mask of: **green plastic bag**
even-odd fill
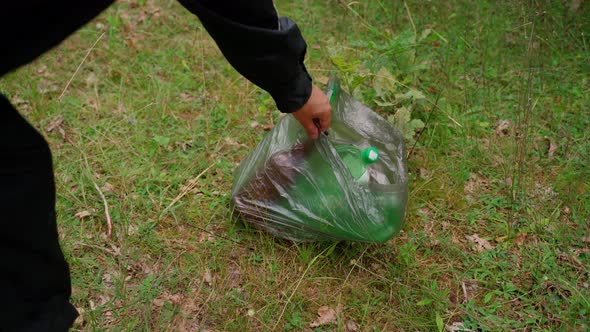
[[[385,242],[400,231],[404,223],[408,179],[404,156],[404,141],[401,133],[386,120],[341,90],[336,80],[330,80],[327,93],[333,106],[332,125],[328,135],[322,134],[317,141],[308,140],[306,133],[297,121],[290,115],[283,117],[280,121],[242,162],[235,173],[232,194],[232,205],[242,219],[279,237],[297,241],[340,240],[372,242]]]

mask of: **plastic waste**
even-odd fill
[[[348,146],[343,145],[341,146],[335,146],[336,150],[351,173],[354,178],[359,182],[365,184],[369,182],[369,178],[368,165],[369,165],[379,160],[379,151],[374,147],[369,147],[361,150],[352,145]]]
[[[242,219],[276,236],[296,241],[341,240],[371,242],[385,242],[399,232],[403,226],[407,196],[407,174],[404,157],[404,144],[402,134],[387,121],[341,90],[336,80],[331,79],[327,92],[333,108],[332,125],[329,135],[322,134],[318,140],[310,141],[304,130],[292,116],[285,116],[264,138],[259,144],[242,162],[235,172],[232,193],[232,205]]]

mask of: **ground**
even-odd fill
[[[405,129],[410,177],[408,212],[403,232],[385,244],[341,243],[291,243],[254,230],[233,219],[229,205],[233,170],[280,117],[268,95],[239,76],[230,66],[197,20],[173,0],[120,1],[52,51],[1,80],[0,89],[45,136],[52,146],[57,183],[60,241],[72,269],[73,302],[81,313],[75,330],[238,331],[290,330],[295,331],[534,331],[586,331],[590,320],[590,182],[590,116],[590,4],[586,1],[403,1],[376,0],[355,2],[317,0],[277,1],[278,10],[298,22],[309,44],[307,67],[320,86],[332,73],[342,77],[354,96]],[[106,204],[113,234],[108,236]],[[414,123],[403,120],[409,110]]]

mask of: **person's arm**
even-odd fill
[[[294,113],[295,118],[301,123],[312,138],[317,138],[317,129],[313,123],[313,119],[320,120],[322,130],[329,128],[331,108],[326,96],[317,88],[313,86],[312,81],[303,63],[307,46],[297,25],[291,20],[285,17],[278,18],[272,0],[178,0],[182,5],[198,16],[203,25],[216,42],[225,57],[238,72],[255,84],[270,93],[282,113]]]

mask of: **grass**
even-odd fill
[[[321,1],[277,2],[280,12],[297,20],[310,44],[308,67],[315,78],[335,72],[359,83],[354,95],[386,116],[395,111],[377,104],[374,78],[383,65],[406,86],[424,92],[426,100],[412,111],[412,117],[427,123],[408,159],[411,182],[407,221],[402,233],[386,244],[332,243],[293,244],[258,232],[232,220],[228,205],[234,168],[265,134],[263,127],[275,123],[279,115],[269,97],[232,70],[196,19],[171,0],[133,2],[120,1],[53,51],[0,80],[0,88],[44,134],[52,146],[58,190],[58,211],[62,245],[72,269],[74,305],[83,313],[75,328],[79,330],[245,331],[283,330],[346,331],[450,331],[460,326],[476,331],[585,331],[590,320],[590,219],[588,109],[590,105],[590,6],[586,1],[575,11],[568,10],[570,3],[550,1],[506,2],[448,0],[440,2],[373,0],[350,5]],[[310,328],[322,305],[337,310],[337,323]],[[386,42],[410,30],[409,37],[431,28],[428,38],[401,47]],[[113,237],[107,238],[103,201],[93,183],[103,189],[113,222]],[[347,71],[335,70],[329,49],[339,46],[339,57],[356,65]],[[208,168],[192,191],[166,209],[197,175]],[[410,51],[415,52],[414,60],[406,61]],[[485,244],[479,247],[469,237]]]

